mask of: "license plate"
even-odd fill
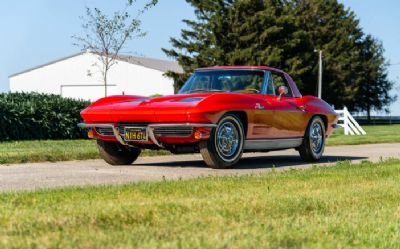
[[[124,140],[127,141],[147,141],[147,131],[146,127],[125,127]]]

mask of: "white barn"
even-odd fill
[[[9,76],[10,92],[32,92],[59,94],[64,97],[68,97],[91,100],[95,100],[105,96],[105,89],[101,73],[99,69],[101,65],[97,54],[89,52],[82,52],[41,65]],[[174,93],[174,83],[172,79],[164,75],[168,71],[183,73],[182,69],[177,62],[140,57],[122,55],[118,57],[117,63],[110,70],[108,74],[107,87],[108,95],[124,94],[149,96],[155,94],[168,95]]]

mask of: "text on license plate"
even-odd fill
[[[124,136],[125,141],[147,141],[147,131],[146,127],[125,127],[125,131]]]

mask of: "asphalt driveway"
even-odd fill
[[[303,163],[295,150],[290,150],[265,153],[247,153],[235,169],[219,170],[207,168],[203,162],[199,154],[191,155],[144,157],[139,159],[131,166],[109,166],[101,160],[75,161],[51,163],[37,163],[0,166],[0,191],[32,190],[36,189],[74,186],[116,184],[144,181],[153,181],[167,179],[185,179],[208,176],[218,176],[252,174],[267,172],[275,168],[276,170],[299,169],[309,168],[313,165],[328,165],[338,161],[347,160],[356,162],[363,160],[377,161],[389,158],[400,158],[400,144],[369,145],[327,147],[322,161],[314,164]]]

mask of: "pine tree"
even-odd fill
[[[200,67],[219,65],[266,65],[282,69],[291,75],[304,95],[315,95],[317,90],[318,56],[313,50],[323,50],[324,58],[324,70],[323,97],[326,101],[339,107],[345,105],[351,110],[361,111],[368,107],[354,100],[363,102],[363,98],[355,98],[362,93],[362,87],[366,80],[363,71],[365,67],[363,54],[368,36],[365,36],[354,13],[335,0],[219,0],[215,1],[207,0],[186,0],[194,7],[197,20],[183,20],[188,25],[188,29],[182,30],[181,37],[171,39],[173,49],[163,49],[166,54],[176,59],[183,67],[185,75],[169,74],[177,81],[177,89],[193,70]],[[381,109],[393,100],[388,94],[393,85],[385,84],[387,76],[382,69],[378,71],[379,78],[383,78],[376,84],[382,84],[387,97],[382,106],[375,103],[372,108]],[[376,99],[382,100],[385,94],[376,92]],[[373,39],[372,44],[378,43]],[[374,67],[370,70],[379,70]]]
[[[369,35],[364,39],[361,51],[362,62],[360,71],[363,75],[362,79],[363,79],[358,90],[356,101],[355,109],[361,111],[365,111],[369,121],[371,116],[371,111],[376,110],[384,110],[388,113],[388,105],[392,102],[396,100],[396,96],[390,96],[388,90],[392,89],[394,83],[387,79],[387,64],[383,55],[384,50],[382,44],[371,36]]]
[[[311,44],[312,50],[304,51],[299,52],[307,54],[302,62],[311,65],[311,69],[292,76],[296,79],[298,79],[300,88],[304,94],[316,95],[317,89],[316,81],[317,83],[318,68],[317,63],[318,57],[316,53],[309,54],[315,50],[323,50],[324,74],[322,92],[322,97],[328,102],[337,106],[347,105],[350,110],[354,109],[353,101],[355,92],[358,84],[352,73],[354,62],[358,62],[357,55],[357,44],[361,42],[363,35],[353,12],[345,9],[343,5],[334,0],[297,0],[291,2],[292,9],[297,21],[297,28],[302,30],[306,33]]]

